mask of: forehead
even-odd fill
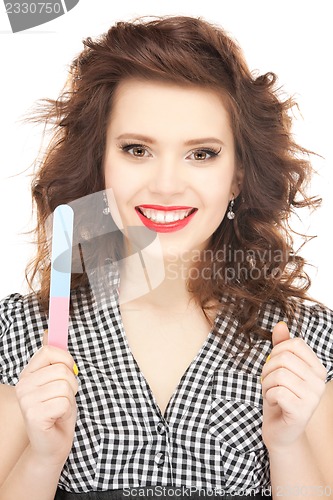
[[[185,135],[190,136],[204,133],[210,135],[219,134],[224,136],[232,134],[230,124],[230,119],[223,94],[211,89],[192,85],[181,86],[176,84],[157,81],[147,81],[130,79],[124,81],[119,84],[113,96],[109,124],[109,133],[137,132],[141,134],[161,133],[165,136]]]

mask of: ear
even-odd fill
[[[244,178],[244,168],[240,167],[237,166],[235,172],[233,182],[231,188],[231,192],[234,196],[236,198],[240,193],[242,189],[243,180]]]

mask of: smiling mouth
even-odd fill
[[[138,212],[146,218],[154,223],[159,224],[171,224],[185,219],[191,215],[199,209],[191,207],[162,207],[142,205],[135,207]]]

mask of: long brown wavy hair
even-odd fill
[[[31,287],[35,278],[39,278],[39,299],[46,312],[48,304],[50,277],[49,251],[46,240],[45,221],[56,207],[104,189],[103,161],[105,149],[107,125],[112,105],[112,98],[119,83],[125,79],[132,78],[169,82],[180,85],[193,85],[214,90],[222,94],[229,113],[234,136],[237,165],[244,171],[241,194],[236,198],[233,210],[236,216],[232,221],[225,217],[213,235],[205,255],[196,265],[198,270],[197,277],[188,279],[188,287],[208,318],[212,299],[220,301],[220,309],[233,310],[239,322],[240,332],[248,340],[254,332],[259,338],[270,338],[271,333],[260,328],[258,320],[262,306],[270,301],[279,305],[288,319],[293,317],[292,298],[311,299],[307,294],[311,281],[304,269],[305,260],[293,250],[292,230],[289,223],[290,215],[299,207],[319,207],[321,199],[307,196],[306,189],[313,172],[309,159],[311,152],[296,144],[291,133],[291,109],[296,104],[291,97],[282,99],[276,84],[276,75],[271,72],[257,76],[250,72],[239,46],[222,28],[209,23],[202,19],[182,16],[170,16],[150,19],[140,18],[130,22],[118,22],[105,34],[94,40],[89,38],[83,41],[84,49],[72,63],[69,78],[59,99],[45,101],[35,118],[54,125],[54,136],[35,174],[32,186],[32,194],[37,207],[38,219],[36,230],[38,249],[36,258],[27,269],[27,277]],[[88,286],[87,275],[83,272],[72,275],[72,289]]]

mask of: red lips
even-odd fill
[[[134,207],[140,219],[145,226],[151,230],[156,232],[163,233],[171,232],[179,230],[185,227],[192,219],[196,213],[198,209],[192,207],[184,206],[170,206],[148,205],[142,205]],[[177,221],[167,222],[162,223],[153,221],[146,217],[140,210],[139,208],[156,210],[168,212],[173,211],[188,210],[192,210],[186,217],[182,219]]]

